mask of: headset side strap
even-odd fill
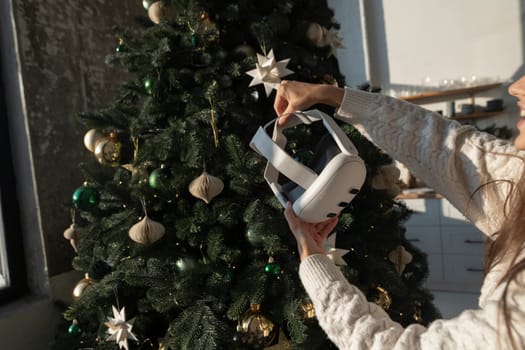
[[[269,183],[277,183],[278,174],[280,172],[297,184],[303,188],[307,188],[314,182],[318,175],[314,171],[298,162],[294,159],[270,138],[263,128],[259,128],[250,143],[250,147],[266,158],[268,162],[265,173],[265,177]]]

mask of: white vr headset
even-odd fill
[[[357,150],[348,137],[332,118],[319,110],[308,111],[292,113],[284,126],[277,125],[276,119],[271,121],[263,127],[259,128],[249,144],[257,152],[268,160],[264,176],[270,187],[284,208],[289,200],[292,204],[295,214],[305,221],[313,223],[319,223],[337,215],[348,205],[359,191],[365,180],[366,170],[363,160],[358,156]],[[284,150],[287,140],[282,131],[300,124],[309,124],[321,120],[328,131],[327,135],[322,138],[317,146],[312,159],[307,166],[297,161]],[[290,180],[282,185],[277,182],[280,172]],[[272,137],[265,131],[271,124],[275,124]]]

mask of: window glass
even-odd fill
[[[4,289],[9,287],[9,272],[7,258],[7,251],[5,241],[5,233],[4,226],[3,215],[0,215],[0,289]],[[2,208],[1,201],[0,204],[0,213],[3,213]]]

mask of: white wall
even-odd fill
[[[336,19],[343,24],[341,35],[344,40],[345,50],[338,53],[341,69],[346,76],[349,85],[356,85],[367,79],[387,92],[394,88],[397,92],[418,91],[426,77],[430,77],[432,85],[438,85],[444,79],[475,78],[501,81],[505,84],[500,88],[481,95],[475,102],[483,106],[487,99],[500,97],[505,99],[506,112],[496,117],[475,121],[482,128],[492,124],[506,125],[514,130],[518,113],[514,99],[507,95],[508,82],[525,75],[524,62],[524,6],[525,0],[424,0],[331,0],[330,4],[336,12]],[[349,51],[363,52],[364,60],[354,60]],[[428,105],[429,109],[445,109],[444,104]],[[345,25],[345,21],[353,21],[352,26]],[[356,14],[360,16],[358,26],[355,19]]]
[[[328,4],[335,12],[335,19],[340,25],[340,35],[344,42],[344,47],[338,50],[337,55],[341,71],[345,75],[347,85],[352,86],[356,86],[368,80],[366,61],[366,52],[367,46],[364,42],[365,36],[363,35],[364,27],[361,0],[328,0]]]
[[[341,32],[345,47],[337,52],[342,71],[352,80],[359,81],[359,78],[370,79],[387,87],[391,84],[420,84],[424,77],[431,76],[436,82],[440,79],[474,75],[489,77],[511,78],[522,72],[524,59],[523,32],[524,0],[464,0],[460,1],[452,0],[397,0],[393,1],[371,0],[329,0],[329,4],[335,11],[336,20],[342,25]],[[365,55],[364,60],[359,55]],[[379,67],[386,64],[386,68]]]
[[[424,1],[414,0],[398,0],[394,1],[383,1],[383,8],[387,46],[387,57],[390,77],[379,77],[383,83],[419,85],[424,77],[429,76],[435,81],[445,78],[471,77],[473,75],[506,79],[511,78],[522,65],[523,59],[522,26],[520,4],[520,0],[428,0]],[[385,53],[377,53],[380,60]]]

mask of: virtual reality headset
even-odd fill
[[[285,125],[277,125],[277,119],[271,121],[263,127],[259,128],[249,144],[258,153],[268,160],[264,176],[271,189],[284,208],[287,202],[291,202],[295,214],[305,221],[313,223],[323,222],[339,214],[353,199],[360,190],[366,178],[366,170],[365,165],[352,142],[332,118],[319,110],[311,110],[294,112],[289,116]],[[300,124],[309,124],[321,120],[328,133],[318,141],[313,157],[307,166],[296,160],[284,150],[287,140],[283,133],[284,129],[291,128]],[[284,175],[287,181],[282,184],[278,183],[280,174]],[[266,130],[274,125],[272,137]]]

